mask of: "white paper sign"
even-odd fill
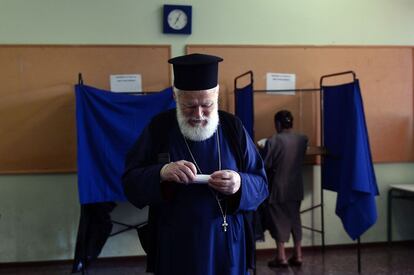
[[[123,74],[121,75],[110,75],[110,88],[112,92],[141,92],[142,90],[142,84],[141,75],[139,74]]]
[[[272,92],[271,90],[292,90],[296,89],[296,75],[294,74],[276,73],[267,73],[266,76],[266,90],[270,90],[267,92],[272,94],[279,95],[295,95],[295,91],[278,92],[276,91]]]

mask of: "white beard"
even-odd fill
[[[189,118],[186,118],[183,114],[180,107],[177,105],[177,118],[179,127],[182,134],[187,138],[193,141],[201,141],[205,140],[209,138],[216,132],[219,121],[218,111],[217,109],[211,112],[209,118],[205,117],[201,119],[207,122],[203,127],[201,120],[197,126],[193,126],[188,123]]]

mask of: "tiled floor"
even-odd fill
[[[353,274],[358,274],[358,260],[356,248],[352,247],[334,248],[327,248],[323,254],[321,250],[305,251],[304,256],[304,265],[300,268],[289,268],[284,270],[278,269],[271,269],[267,267],[267,263],[265,255],[258,257],[258,263],[257,274],[261,275],[280,274],[308,274],[317,275],[338,274],[342,275]],[[388,274],[414,274],[414,243],[409,243],[394,245],[390,247],[385,244],[361,248],[361,274],[383,275]]]
[[[354,274],[358,274],[357,263],[357,252],[355,247],[327,247],[324,254],[320,248],[310,249],[305,249],[304,254],[304,264],[301,268],[273,269],[267,267],[267,262],[272,256],[269,251],[259,251],[257,255],[257,275],[289,274],[313,274],[318,275],[337,274],[341,275]],[[361,266],[362,270],[361,274],[371,274],[375,275],[390,274],[414,274],[414,242],[404,242],[389,246],[385,244],[375,245],[363,246],[361,252]],[[87,275],[126,275],[145,274],[145,262],[141,259],[127,259],[123,259],[99,260],[92,265],[88,271]],[[18,266],[4,265],[0,264],[0,274],[9,275],[15,274],[51,275],[70,274],[71,270],[71,264],[67,263],[26,264]]]

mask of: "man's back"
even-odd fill
[[[265,162],[266,168],[270,175],[270,180],[269,178],[271,192],[269,200],[270,203],[275,202],[296,201],[304,199],[303,198],[302,165],[307,146],[308,138],[304,135],[288,131],[282,131],[284,132],[272,136],[268,141],[268,151],[265,158]]]

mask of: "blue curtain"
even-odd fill
[[[124,159],[127,152],[151,118],[162,111],[175,107],[172,89],[171,87],[159,92],[147,95],[134,95],[111,92],[84,85],[75,85],[76,103],[77,143],[78,185],[80,204],[114,201],[126,201],[120,180],[124,167]]]
[[[352,83],[335,86],[323,87],[324,129],[324,141],[328,154],[322,166],[322,188],[337,192],[336,214],[340,217],[346,232],[354,240],[359,237],[377,221],[377,215],[375,197],[379,194],[373,166],[362,100],[358,80]]]
[[[250,136],[254,141],[254,112],[253,105],[254,101],[253,96],[253,85],[249,85],[243,88],[236,89],[235,94],[235,116],[239,117]]]

